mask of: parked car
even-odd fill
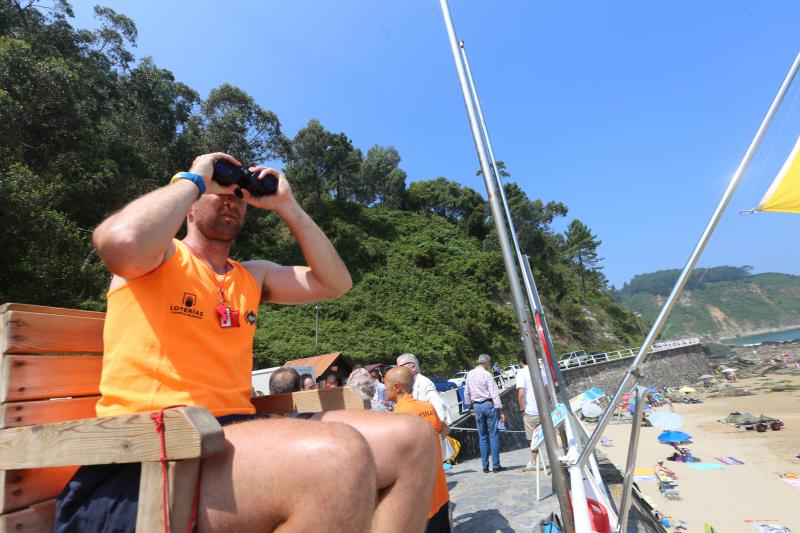
[[[606,352],[601,351],[597,351],[595,352],[591,352],[590,354],[593,358],[595,362],[601,362],[608,361],[608,357],[606,353]]]
[[[513,364],[508,366],[503,370],[503,377],[508,378],[514,378],[519,370],[521,370],[521,367],[517,364]]]
[[[588,359],[587,353],[583,350],[578,350],[562,355],[559,359],[559,363],[562,368],[569,368],[575,366],[579,366],[583,361],[585,364],[587,357]]]
[[[432,375],[428,377],[434,384],[437,392],[445,392],[445,391],[457,388],[456,384],[439,376],[435,375]]]
[[[460,371],[452,378],[448,380],[449,382],[454,383],[457,387],[461,387],[464,385],[466,374],[467,376],[467,371]]]

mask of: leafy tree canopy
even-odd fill
[[[353,275],[355,286],[345,297],[320,305],[320,346],[315,346],[315,306],[273,306],[262,308],[254,353],[259,365],[326,351],[340,350],[357,361],[389,361],[404,351],[417,352],[431,372],[465,367],[475,354],[486,351],[510,360],[519,349],[505,275],[487,203],[479,193],[444,177],[408,183],[399,151],[391,146],[372,145],[364,152],[343,132],[332,132],[313,119],[290,140],[282,132],[279,118],[240,88],[224,83],[203,97],[148,58],[134,58],[137,30],[133,20],[106,7],[95,8],[100,25],[94,32],[71,27],[72,8],[66,0],[37,3],[11,0],[0,3],[0,186],[4,192],[0,197],[0,300],[102,310],[109,277],[90,245],[91,230],[105,217],[139,195],[165,184],[175,171],[188,168],[195,156],[211,151],[227,151],[245,163],[280,160],[298,198],[331,239]],[[577,220],[564,235],[552,231],[553,220],[568,215],[565,204],[529,198],[516,183],[504,185],[523,251],[530,256],[559,349],[616,347],[634,342],[639,334],[633,315],[612,301],[596,255],[600,240]],[[289,229],[273,214],[251,209],[234,251],[236,258],[266,257],[284,264],[302,264],[304,260]],[[501,164],[500,177],[511,176]]]

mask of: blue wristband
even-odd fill
[[[199,191],[199,196],[204,194],[206,188],[205,183],[202,177],[196,174],[191,173],[187,172],[177,172],[173,177],[170,182],[171,184],[176,182],[182,179],[186,179],[191,181],[198,187]]]

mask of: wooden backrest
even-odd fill
[[[99,393],[99,382],[102,362],[104,313],[19,304],[5,304],[0,307],[0,421],[0,428],[11,427],[93,417],[95,403]]]
[[[99,397],[99,385],[102,363],[104,313],[22,304],[4,304],[0,309],[0,429],[95,417],[95,405]],[[52,530],[55,497],[74,473],[77,467],[58,467],[0,471],[0,531],[35,531]],[[261,397],[254,399],[257,411],[284,414],[292,412],[315,412],[344,409],[369,409],[369,401],[362,399],[350,388],[331,389]]]
[[[0,305],[0,429],[94,417],[99,391],[104,313],[22,304]],[[52,530],[55,498],[77,468],[65,467],[0,471],[0,531],[29,531]]]

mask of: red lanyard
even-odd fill
[[[233,265],[226,259],[226,269],[221,281],[217,282],[217,275],[210,263],[203,257],[191,246],[187,243],[183,242],[192,253],[209,267],[215,282],[219,299],[219,303],[216,309],[221,328],[235,327],[239,327],[239,311],[232,310],[226,299],[224,289],[224,285],[226,281],[228,272],[233,269]]]

